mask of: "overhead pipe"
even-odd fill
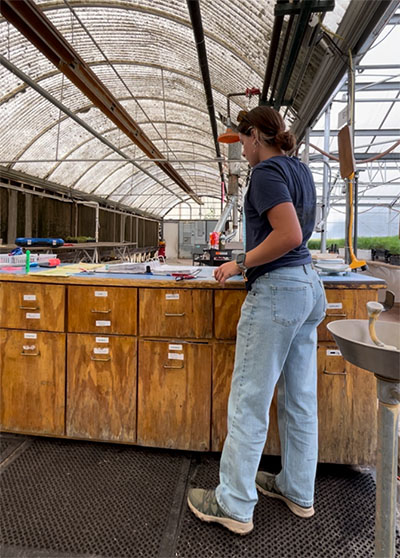
[[[282,104],[288,104],[284,100],[284,96],[291,78],[296,60],[306,31],[309,18],[312,12],[325,12],[333,10],[335,5],[333,0],[309,0],[302,2],[289,2],[286,0],[276,0],[274,14],[275,16],[266,70],[262,92],[260,99],[260,104],[268,104],[279,110]],[[290,17],[285,34],[278,63],[276,65],[276,58],[282,31],[284,16]],[[281,72],[281,70],[295,17],[297,15],[295,30],[291,38],[289,53],[283,72]],[[269,102],[267,99],[274,67],[276,67],[274,82],[271,90]],[[274,95],[278,80],[283,73],[283,75],[280,81],[278,92],[274,101]]]
[[[260,104],[266,104],[268,93],[269,88],[272,76],[275,59],[279,43],[280,36],[284,19],[284,15],[280,16],[275,16],[271,40],[268,54],[268,58],[265,76],[261,95],[260,100]]]
[[[313,9],[306,3],[302,9],[297,19],[295,29],[291,41],[288,57],[285,68],[274,103],[274,109],[279,110],[281,106],[297,59],[304,36],[306,32],[309,19]]]
[[[90,67],[68,42],[34,2],[33,0],[23,0],[17,2],[10,0],[2,0],[0,4],[0,11],[4,18],[12,24],[81,91],[136,145],[151,159],[156,158],[162,158],[162,154],[117,99],[102,82]],[[202,205],[202,201],[170,163],[162,162],[154,163],[184,191],[190,195],[195,202]]]
[[[273,105],[273,99],[277,85],[280,75],[279,69],[283,66],[283,62],[289,40],[290,35],[293,25],[294,20],[294,16],[291,15],[287,26],[281,52],[278,63],[276,72],[275,73],[275,78],[271,90],[269,102],[270,105]]]
[[[194,35],[202,78],[206,97],[207,105],[214,142],[216,155],[219,159],[221,156],[220,147],[218,141],[218,136],[217,123],[214,106],[211,82],[209,71],[207,55],[204,36],[199,0],[187,0],[188,9],[191,20]],[[221,179],[221,183],[225,192],[226,192],[226,186],[222,163],[218,161],[219,170]]]

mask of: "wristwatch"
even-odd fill
[[[236,257],[236,263],[242,273],[246,272],[247,270],[247,268],[245,264],[246,254],[244,253],[238,253]]]

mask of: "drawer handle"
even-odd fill
[[[183,363],[179,366],[175,366],[163,364],[165,365],[163,365],[165,369],[182,369],[184,368],[184,364]]]
[[[337,317],[341,317],[345,318],[347,317],[347,313],[341,313],[333,314],[327,313],[326,316],[326,318]]]
[[[99,310],[91,309],[91,312],[94,313],[103,314],[107,314],[111,312],[111,309],[105,310]]]
[[[23,352],[19,353],[23,356],[40,356],[40,351],[39,351],[35,353],[29,353],[21,351]]]
[[[20,306],[19,308],[23,310],[38,310],[41,309],[37,306],[35,307],[29,306]]]
[[[104,358],[99,358],[91,356],[91,359],[92,361],[107,362],[111,360],[111,357],[110,356],[106,358],[102,359]]]
[[[168,317],[183,317],[185,314],[185,312],[181,313],[165,313],[165,316]]]
[[[335,372],[327,371],[325,368],[323,371],[323,374],[330,375],[347,375],[347,371],[345,370],[344,370],[341,372]]]

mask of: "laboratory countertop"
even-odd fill
[[[175,277],[163,275],[154,275],[150,273],[133,274],[121,273],[101,273],[90,270],[72,274],[68,276],[60,276],[50,273],[54,270],[49,270],[42,274],[38,274],[36,270],[26,274],[24,268],[13,271],[0,269],[0,281],[7,281],[62,284],[107,284],[111,286],[152,287],[182,288],[242,289],[246,288],[242,276],[235,276],[227,280],[223,287],[213,278],[213,273],[216,267],[201,267],[200,273],[193,279],[176,281]],[[373,289],[386,288],[386,282],[382,279],[352,272],[344,275],[334,274],[320,274],[325,288],[358,289],[356,288]],[[64,269],[61,264],[60,270]]]

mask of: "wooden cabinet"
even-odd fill
[[[353,366],[342,357],[335,343],[320,343],[318,349],[319,451],[319,461],[324,462],[350,464],[373,464],[375,459],[377,424],[377,411],[376,380],[374,376]]]
[[[0,327],[5,328],[41,331],[46,331],[63,332],[65,321],[65,287],[61,285],[37,284],[29,283],[3,282],[0,286]]]
[[[3,280],[0,273],[0,333],[1,428],[6,431],[140,444],[148,446],[204,451],[221,451],[226,434],[227,405],[234,362],[236,330],[246,292],[239,284],[223,289],[214,283],[193,281],[185,286],[170,280],[73,278],[61,279],[30,277]],[[339,319],[367,318],[366,301],[377,299],[377,280],[373,286],[359,277],[328,284],[326,291],[329,306],[326,318],[318,328],[319,461],[333,463],[374,464],[376,448],[376,382],[374,376],[345,362],[326,327],[328,322]],[[264,453],[276,455],[280,453],[276,393],[271,404],[269,431]]]
[[[64,435],[65,389],[65,335],[58,333],[6,330],[2,329],[0,333],[0,347],[1,404],[0,415],[1,426],[3,430],[25,433],[59,435]]]
[[[214,334],[217,339],[225,340],[234,339],[236,338],[236,330],[240,315],[241,307],[246,297],[246,291],[240,290],[230,290],[226,291],[216,291],[214,295]]]
[[[123,335],[137,335],[137,288],[116,287],[68,286],[68,332],[116,334]]]
[[[78,334],[68,334],[67,351],[67,406],[66,435],[76,437],[111,441],[136,442],[136,364],[137,342],[136,338],[130,337],[102,336]]]
[[[147,337],[190,338],[207,339],[212,337],[213,325],[212,300],[212,291],[203,289],[144,289],[139,290],[139,327],[140,335]]]
[[[220,342],[213,345],[213,364],[212,387],[212,428],[211,432],[212,446],[212,451],[221,451],[227,432],[227,408],[232,375],[234,366],[235,348],[235,343]],[[277,396],[275,392],[270,411],[270,417],[267,441],[264,450],[264,454],[275,455],[280,455],[280,445],[277,421]]]
[[[318,328],[318,339],[321,341],[334,341],[333,337],[327,329],[327,324],[335,320],[348,319],[367,319],[366,303],[371,300],[377,300],[377,296],[376,291],[357,289],[341,289],[326,289],[326,294],[328,305],[325,318]]]
[[[205,343],[188,343],[180,341],[139,340],[138,387],[138,408],[137,441],[141,445],[189,450],[206,450],[210,449],[211,365],[211,346]]]

